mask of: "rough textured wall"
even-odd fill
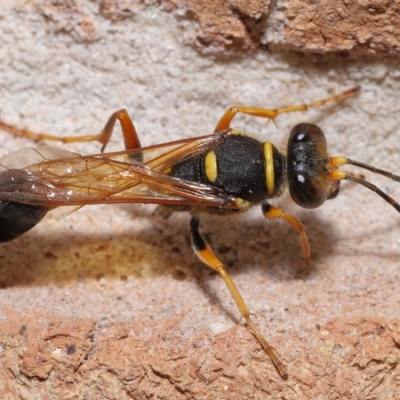
[[[195,22],[197,48],[205,52],[219,53],[235,49],[253,49],[273,45],[283,48],[311,52],[343,52],[399,55],[400,47],[400,6],[396,1],[378,1],[350,0],[336,1],[331,0],[321,1],[305,1],[301,0],[285,1],[254,0],[250,1],[232,0],[208,0],[199,2],[194,0],[172,0],[131,2],[123,0],[102,0],[100,9],[104,16],[113,20],[127,18],[149,4],[161,3],[165,10],[178,10],[179,16],[187,16]]]
[[[288,200],[279,203],[305,223],[312,250],[310,270],[304,270],[297,234],[282,222],[267,222],[258,208],[242,217],[225,219],[204,215],[201,230],[224,261],[262,331],[278,351],[288,369],[290,378],[283,382],[256,340],[240,322],[235,304],[221,280],[195,259],[189,243],[188,216],[174,216],[166,221],[152,217],[153,206],[121,205],[89,206],[60,221],[47,221],[17,240],[0,246],[0,365],[0,397],[32,399],[102,398],[222,399],[399,398],[399,215],[377,195],[350,183],[343,185],[338,198],[313,211],[300,210]],[[0,120],[58,135],[97,133],[114,110],[127,107],[145,146],[210,133],[226,108],[234,104],[274,107],[315,100],[361,83],[362,91],[356,98],[308,112],[280,116],[274,124],[254,118],[237,117],[234,126],[283,147],[291,126],[302,121],[317,122],[326,133],[331,154],[341,154],[397,172],[399,163],[400,89],[397,57],[395,3],[344,2],[334,9],[326,2],[200,2],[130,2],[38,1],[0,4]],[[396,199],[400,199],[399,184],[364,171],[360,172]],[[33,144],[26,139],[16,138],[2,132],[2,154]],[[100,151],[97,143],[71,145],[67,148],[86,155]],[[118,128],[109,150],[123,149]],[[362,22],[349,37],[353,17]],[[394,57],[384,58],[383,53],[393,53]],[[307,52],[290,52],[293,48]]]

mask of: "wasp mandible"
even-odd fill
[[[337,196],[341,180],[351,180],[375,192],[400,212],[400,204],[370,182],[343,171],[339,167],[350,163],[400,182],[400,177],[391,173],[343,156],[329,157],[325,135],[319,127],[310,123],[300,123],[292,128],[285,150],[279,149],[271,142],[261,142],[231,127],[232,119],[239,113],[273,120],[280,114],[303,110],[342,100],[354,95],[361,89],[357,86],[340,94],[310,103],[275,109],[232,107],[227,110],[217,124],[214,134],[142,148],[135,128],[126,110],[120,110],[113,113],[100,134],[75,137],[61,137],[24,130],[0,121],[0,128],[16,135],[28,137],[34,140],[54,140],[66,143],[80,141],[99,141],[102,145],[101,154],[81,155],[51,146],[25,148],[0,158],[0,242],[12,240],[31,229],[53,210],[65,208],[67,213],[88,204],[123,203],[157,203],[156,213],[166,218],[175,212],[187,211],[192,215],[190,225],[192,246],[199,259],[223,278],[250,330],[262,345],[283,378],[287,378],[287,371],[277,353],[260,332],[251,319],[249,309],[225,268],[199,231],[199,216],[204,212],[216,215],[227,215],[243,212],[259,204],[266,219],[283,219],[298,232],[305,261],[309,264],[310,250],[303,223],[283,209],[271,205],[268,201],[289,194],[296,204],[303,208],[312,209]],[[117,119],[121,125],[126,151],[103,153],[110,139]]]

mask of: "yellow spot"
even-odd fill
[[[231,132],[233,135],[241,136],[245,136],[245,134],[241,131],[234,128],[233,129],[232,127]]]
[[[264,145],[264,154],[266,169],[266,181],[267,191],[270,196],[274,193],[274,168],[273,149],[272,144],[269,142],[265,142]]]
[[[216,181],[218,172],[217,167],[217,157],[215,153],[216,152],[211,151],[206,155],[205,160],[205,172],[207,177],[209,181],[213,183]]]
[[[235,201],[235,205],[238,209],[242,210],[246,210],[246,209],[250,208],[251,203],[241,198],[236,198]]]
[[[329,161],[330,161],[330,165],[333,167],[342,166],[340,165],[345,165],[347,162],[347,158],[343,156],[339,156],[335,157],[331,157]]]
[[[245,201],[241,198],[237,198],[236,201],[236,206],[240,207],[244,202]]]
[[[333,353],[334,348],[335,344],[333,340],[329,339],[327,341],[326,339],[324,346],[319,349],[319,351],[322,355],[326,357],[330,357]]]
[[[330,171],[329,176],[331,179],[338,180],[342,180],[347,178],[347,173],[344,171],[337,169]]]

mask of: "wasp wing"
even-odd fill
[[[94,155],[93,157],[107,158],[115,161],[126,162],[132,162],[132,160],[139,160],[154,171],[165,172],[177,163],[209,151],[222,142],[226,136],[231,133],[228,132],[219,133],[195,138],[185,139],[164,144],[137,149],[118,152]]]
[[[181,180],[168,175],[168,170],[177,162],[197,155],[214,148],[223,140],[223,135],[217,134],[194,139],[183,140],[163,145],[123,152],[83,156],[48,146],[10,154],[7,159],[1,158],[0,163],[3,170],[0,174],[0,197],[6,200],[29,204],[53,207],[122,202],[165,204],[191,206],[229,207],[229,197],[219,189],[198,183]],[[17,166],[20,162],[12,162],[11,159],[21,159],[21,154],[29,154],[29,160],[35,159],[34,163],[22,168]]]
[[[35,148],[29,147],[22,148],[17,151],[11,153],[3,156],[0,159],[0,178],[1,176],[1,172],[12,169],[21,169],[37,163],[42,162],[45,160],[52,160],[75,157],[79,155],[77,154],[57,147],[45,145],[41,145]],[[58,207],[49,211],[43,219],[52,219],[60,220],[76,211],[82,207],[81,205],[77,206],[70,206]]]
[[[3,155],[0,159],[0,172],[12,169],[21,169],[48,160],[58,160],[76,157],[78,154],[58,147],[45,145],[42,145],[35,148],[29,147],[25,147],[9,154]]]

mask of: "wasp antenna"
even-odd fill
[[[330,171],[329,176],[330,178],[336,180],[347,180],[355,182],[367,188],[376,193],[396,209],[396,211],[400,213],[400,204],[387,194],[380,189],[375,185],[367,181],[347,173],[347,172],[337,169]],[[381,171],[394,176],[393,180],[398,180],[398,176],[388,173],[385,171]],[[372,172],[380,173],[376,171]],[[356,165],[358,164],[353,164]],[[390,177],[392,176],[387,176]]]
[[[347,158],[347,164],[349,164],[357,166],[370,171],[384,176],[395,181],[400,182],[400,176],[392,173],[391,172],[376,168],[376,167],[363,163],[353,160]]]
[[[336,167],[341,166],[346,164],[358,166],[359,167],[384,176],[395,181],[400,182],[400,176],[385,170],[379,169],[373,166],[357,161],[348,158],[343,156],[339,156],[335,157],[331,157],[330,160],[330,164],[332,167]],[[336,178],[339,179],[341,178]]]
[[[360,184],[376,193],[392,206],[400,213],[400,204],[397,202],[391,197],[380,189],[375,185],[369,182],[351,175],[347,174],[346,180],[350,180]]]

